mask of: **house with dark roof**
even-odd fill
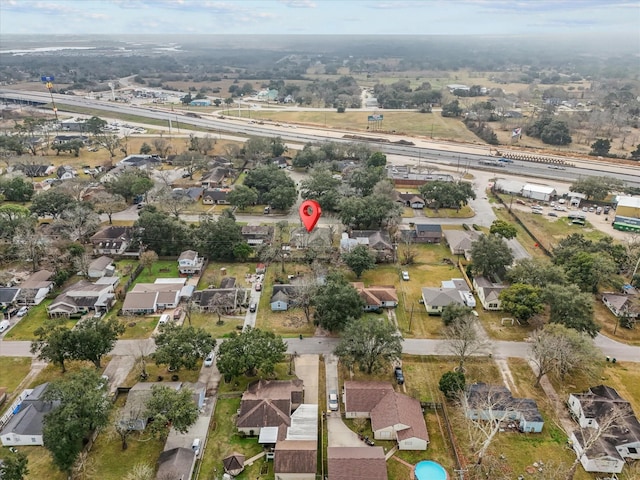
[[[119,423],[120,426],[129,430],[142,431],[146,428],[149,419],[146,415],[146,405],[152,394],[152,390],[154,386],[161,386],[178,391],[182,386],[182,382],[139,382],[132,386],[127,395],[126,402],[121,412]]]
[[[377,262],[390,262],[394,260],[394,247],[389,236],[388,232],[379,230],[354,230],[349,234],[343,232],[340,243],[340,247],[343,252],[349,252],[359,245],[366,245],[372,253],[376,255]]]
[[[278,427],[282,425],[291,426],[291,414],[303,403],[303,383],[301,379],[287,380],[265,380],[261,379],[249,385],[243,394],[236,423],[238,430],[248,435],[259,435],[262,428],[267,427]]]
[[[235,170],[231,168],[225,167],[214,167],[211,171],[204,174],[201,180],[201,185],[205,190],[209,190],[217,187],[221,187],[231,183],[231,181],[235,175]]]
[[[446,242],[449,247],[452,254],[457,255],[464,255],[467,260],[470,260],[470,253],[473,242],[477,240],[483,234],[473,230],[444,230],[443,233]]]
[[[494,283],[484,276],[474,276],[472,282],[474,289],[484,309],[487,310],[497,311],[502,309],[501,305],[500,294],[507,286],[500,283]]]
[[[627,317],[631,319],[636,319],[640,317],[640,296],[636,295],[609,293],[604,293],[602,296],[602,301],[616,317]]]
[[[586,472],[621,473],[627,460],[640,460],[640,423],[629,402],[619,395],[615,389],[605,385],[591,387],[587,392],[570,394],[568,402],[569,410],[580,427],[571,433],[570,440],[575,451]],[[602,433],[594,443],[591,439],[593,434],[597,433],[598,429],[603,429]]]
[[[343,399],[345,407],[345,418],[370,418],[371,412],[384,396],[394,392],[393,386],[387,382],[357,381],[345,381],[343,388]]]
[[[396,191],[395,192],[396,201],[400,203],[405,207],[416,209],[422,209],[426,206],[424,199],[419,195],[412,193],[407,192],[403,193]]]
[[[180,275],[196,275],[200,273],[203,267],[204,263],[204,258],[198,256],[197,252],[193,250],[186,250],[181,253],[178,259],[178,268]]]
[[[506,424],[513,423],[521,432],[534,433],[540,433],[544,425],[544,421],[534,400],[513,397],[510,391],[502,385],[492,385],[484,383],[475,383],[467,386],[464,399],[463,406],[466,417],[474,420],[491,421],[498,421]]]
[[[412,231],[411,239],[417,243],[421,243],[438,244],[442,242],[443,233],[441,225],[437,224],[415,224]]]
[[[93,255],[122,255],[129,248],[132,238],[132,227],[114,226],[109,226],[102,229],[92,236],[90,240],[93,246]]]
[[[204,190],[202,197],[202,203],[206,205],[229,205],[230,203],[227,199],[228,195],[232,190],[227,188],[224,189],[219,188],[213,189]]]
[[[112,307],[115,302],[114,286],[110,283],[91,283],[85,280],[80,280],[67,288],[53,300],[51,304],[47,306],[47,311],[50,318],[65,317],[69,317],[73,315],[86,313],[90,311],[102,312],[106,312]]]
[[[59,401],[52,402],[44,400],[44,394],[48,387],[49,383],[43,383],[32,389],[25,390],[21,396],[22,401],[0,432],[0,440],[3,446],[43,445],[43,422],[45,415],[59,405]]]
[[[273,239],[274,230],[274,226],[250,226],[246,225],[241,228],[241,234],[246,242],[253,247],[271,243]]]
[[[53,289],[54,283],[51,279],[54,273],[46,270],[40,270],[34,273],[23,282],[20,286],[20,293],[18,297],[18,304],[25,305],[39,305]]]
[[[193,474],[196,460],[196,455],[193,449],[178,447],[162,452],[158,459],[157,466],[156,480],[186,480],[191,479]]]
[[[181,297],[181,293],[185,283],[168,283],[162,282],[160,283],[138,283],[127,293],[122,308],[123,314],[151,314],[156,312],[161,309],[173,308],[177,307]]]
[[[328,471],[328,480],[353,480],[357,479],[378,480],[388,480],[385,453],[383,447],[328,447],[327,451]]]
[[[317,472],[317,439],[312,440],[283,440],[276,443],[274,451],[274,471],[276,478],[284,480],[290,479],[303,480],[315,480]]]
[[[397,440],[399,450],[426,450],[429,442],[429,438],[422,408],[418,400],[403,394],[394,392],[384,396],[372,410],[370,414],[372,431],[375,439],[384,440]]]
[[[66,180],[74,178],[78,175],[76,170],[73,167],[69,166],[61,166],[56,170],[56,174],[59,180]]]
[[[219,296],[226,296],[225,302],[228,306],[227,313],[230,313],[243,306],[248,306],[250,299],[250,290],[235,285],[235,277],[226,277],[221,280],[220,288],[209,288],[194,292],[192,299],[194,305],[200,312],[210,312],[214,310],[221,299],[217,298]]]
[[[16,304],[20,293],[20,288],[16,287],[0,287],[0,307],[5,309]]]
[[[133,154],[128,156],[121,160],[118,164],[124,167],[133,167],[141,169],[145,169],[159,165],[162,161],[158,155]]]
[[[272,295],[270,301],[271,311],[285,311],[295,303],[296,293],[296,286],[291,284],[277,284],[273,286]]]
[[[353,282],[352,285],[354,287],[365,304],[364,309],[366,311],[376,311],[382,308],[395,308],[398,304],[398,298],[395,286],[373,286],[365,287],[363,282]]]

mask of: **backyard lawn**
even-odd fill
[[[7,332],[4,338],[7,340],[31,340],[35,339],[34,332],[46,322],[49,318],[47,312],[46,307],[51,304],[52,300],[46,299],[38,305],[30,307],[28,313],[15,325]],[[73,327],[77,321],[63,318],[50,320],[58,325],[63,325],[69,328]]]
[[[16,389],[30,371],[32,359],[29,357],[0,357],[0,386],[7,388],[7,394],[10,398],[16,391]],[[8,399],[1,409],[10,406],[10,401]]]

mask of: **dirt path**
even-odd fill
[[[576,423],[571,418],[563,400],[557,393],[545,374],[542,378],[540,384],[543,390],[550,401],[556,413],[560,425],[568,436],[576,427]],[[529,364],[535,375],[537,375],[538,371],[537,367],[533,362],[529,361]]]

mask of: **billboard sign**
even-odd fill
[[[41,76],[41,81],[44,83],[53,82],[54,80],[54,76]]]
[[[382,121],[383,119],[383,115],[381,114],[373,114],[375,115],[370,115],[368,116],[368,120],[369,122],[376,121]]]

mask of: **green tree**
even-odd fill
[[[362,318],[349,321],[342,334],[340,342],[334,352],[346,366],[351,367],[357,363],[361,371],[370,374],[384,369],[391,363],[399,360],[402,352],[402,337],[398,335],[395,326],[385,319],[375,319]]]
[[[503,310],[511,315],[521,322],[526,323],[535,315],[543,311],[544,307],[542,296],[541,288],[536,286],[519,283],[514,283],[502,291],[499,296]]]
[[[72,372],[61,378],[51,381],[44,395],[45,400],[53,402],[58,405],[44,417],[43,434],[44,445],[50,452],[54,463],[60,470],[69,474],[74,463],[82,449],[84,436],[89,432],[107,425],[113,405],[107,396],[107,385],[96,370],[90,369],[83,369],[76,372]]]
[[[591,146],[591,150],[590,155],[601,156],[608,156],[611,146],[611,140],[607,139],[597,139]]]
[[[32,341],[30,351],[37,356],[37,358],[60,366],[63,373],[66,372],[65,361],[72,359],[73,345],[70,329],[64,326],[50,321],[37,328],[34,332],[36,339]]]
[[[71,335],[72,349],[72,359],[91,361],[97,369],[101,368],[101,359],[113,349],[118,338],[125,331],[125,326],[115,317],[104,319],[92,317],[79,322],[73,330]]]
[[[283,360],[287,348],[286,344],[281,337],[269,332],[258,329],[248,328],[241,333],[236,333],[224,341],[220,346],[216,364],[220,372],[228,383],[234,377],[244,374],[254,376],[260,372],[265,375],[271,375],[275,370],[275,365]]]
[[[207,332],[201,328],[196,328],[192,326],[181,326],[171,323],[167,323],[159,327],[159,331],[154,337],[157,348],[154,354],[154,359],[157,365],[166,364],[170,370],[178,370],[182,367],[191,370],[196,369],[198,360],[204,357],[216,347],[216,340]]]
[[[587,334],[592,337],[595,337],[600,329],[599,325],[594,322],[593,298],[592,294],[581,292],[578,286],[574,284],[565,286],[561,286],[550,284],[545,289],[543,293],[543,297],[549,306],[550,315],[549,320],[552,323],[557,323]]]
[[[28,467],[28,459],[25,454],[14,449],[9,455],[5,457],[0,465],[0,477],[4,480],[23,480],[29,472]]]
[[[579,286],[581,290],[586,292],[597,293],[599,285],[604,282],[609,282],[611,277],[616,271],[616,265],[609,255],[603,252],[597,253],[591,253],[582,251],[578,251],[563,263],[563,267],[565,270],[568,278],[571,278],[574,283]]]
[[[510,265],[513,261],[513,255],[511,251],[503,238],[497,235],[490,234],[480,236],[477,240],[472,243],[471,253],[472,263],[472,269],[475,274],[493,278],[502,278],[506,271],[506,267]]]
[[[53,217],[54,219],[60,217],[62,213],[75,203],[74,198],[68,193],[56,188],[55,188],[42,192],[35,196],[30,207],[31,212],[39,217],[49,215]]]
[[[439,383],[439,390],[449,399],[456,399],[460,393],[464,391],[466,383],[466,381],[464,373],[460,371],[450,371],[444,373],[441,377]]]
[[[365,197],[371,195],[376,184],[383,179],[385,171],[383,167],[367,167],[353,170],[349,176],[348,179],[349,186],[353,188],[359,196]]]
[[[455,100],[451,102],[443,105],[441,115],[444,117],[459,117],[462,113],[462,109],[459,105],[459,100]]]
[[[77,140],[69,141],[53,145],[51,148],[55,151],[57,156],[62,152],[67,152],[74,155],[75,157],[79,156],[80,151],[84,145],[83,141]]]
[[[300,185],[302,199],[312,199],[318,202],[324,212],[336,211],[341,197],[337,188],[341,185],[341,181],[333,177],[331,170],[324,166],[316,166],[312,168],[307,179],[303,180]]]
[[[490,229],[490,233],[493,234],[498,235],[506,239],[514,239],[517,235],[517,230],[514,225],[503,220],[496,219],[492,223]]]
[[[349,252],[342,255],[343,260],[348,267],[355,273],[357,278],[359,279],[364,271],[375,268],[376,258],[374,254],[370,252],[368,247],[365,245],[358,245]]]
[[[538,387],[543,376],[550,373],[555,373],[559,378],[563,379],[565,375],[579,371],[594,380],[599,378],[603,363],[602,353],[597,348],[588,334],[579,332],[572,328],[568,328],[563,325],[551,323],[533,332],[531,336],[531,359],[536,367],[537,373],[535,386]]]
[[[18,176],[8,179],[0,178],[0,194],[8,201],[24,203],[30,200],[34,194],[34,189],[33,184],[20,176]]]
[[[250,137],[244,144],[242,150],[243,155],[246,160],[252,160],[258,162],[264,162],[271,154],[272,150],[271,139],[264,137]]]
[[[9,204],[0,205],[0,238],[12,239],[17,230],[23,227],[28,227],[33,226],[35,222],[33,218],[30,218],[31,213],[29,209],[20,205]]]
[[[385,154],[381,152],[373,152],[368,158],[366,163],[367,167],[384,167],[387,162],[387,158]]]
[[[640,160],[640,144],[638,144],[635,150],[633,150],[630,154],[630,158],[634,160]]]
[[[262,165],[250,171],[245,178],[244,184],[248,187],[253,188],[258,192],[258,203],[265,204],[270,204],[275,208],[286,210],[292,206],[296,201],[297,193],[295,186],[295,182],[288,176],[284,170],[280,169],[275,165],[271,164],[267,165]],[[272,204],[275,199],[279,206]],[[278,208],[282,206],[286,208]]]
[[[105,189],[110,193],[122,196],[128,204],[135,196],[145,194],[154,187],[153,181],[146,172],[139,170],[126,170],[120,174],[117,178],[105,183]]]
[[[152,150],[152,148],[148,143],[144,142],[143,143],[140,148],[139,153],[145,155],[151,154]]]
[[[271,154],[273,158],[282,156],[286,151],[287,153],[288,147],[284,143],[281,137],[277,136],[270,139]]]
[[[199,153],[203,157],[196,157],[198,160],[198,169],[205,169],[207,165],[206,158],[205,158],[215,146],[217,140],[209,134],[200,137],[190,133],[189,142],[189,146],[188,148],[189,152],[195,152]]]
[[[241,233],[241,228],[234,219],[222,216],[215,220],[208,218],[202,221],[196,232],[199,248],[211,260],[231,260],[235,258],[234,249],[241,244],[246,243]]]
[[[470,199],[476,198],[472,185],[467,182],[449,182],[436,180],[426,183],[419,188],[420,193],[427,203],[437,212],[439,208],[454,208],[459,211],[461,207],[467,204]]]
[[[445,326],[450,326],[458,320],[462,318],[466,318],[472,315],[472,308],[462,304],[452,303],[444,307],[441,317]]]
[[[248,187],[244,185],[238,185],[229,193],[227,199],[231,205],[235,206],[243,210],[247,207],[256,203],[258,199],[258,194],[256,190],[252,188]]]
[[[349,283],[341,272],[332,272],[327,276],[326,283],[320,287],[314,301],[316,309],[315,320],[321,327],[331,331],[340,331],[351,321],[361,317],[363,313],[364,303],[355,288]]]
[[[543,128],[540,137],[543,143],[554,145],[569,145],[572,141],[568,124],[566,122],[559,120],[553,120]]]
[[[572,192],[584,193],[587,197],[587,199],[592,199],[598,201],[604,200],[612,191],[621,190],[624,184],[620,179],[604,176],[599,177],[583,177],[576,180],[573,183],[569,188]]]
[[[193,391],[188,388],[182,388],[178,390],[161,385],[154,385],[151,389],[151,396],[146,404],[146,410],[145,417],[155,419],[150,423],[149,428],[153,435],[165,439],[171,427],[182,434],[186,433],[192,425],[194,425],[199,416],[198,407],[193,399]]]
[[[566,274],[562,267],[553,264],[546,259],[526,258],[518,260],[514,266],[507,271],[506,278],[512,283],[527,284],[536,287],[544,287],[550,284],[563,285],[567,283]]]
[[[178,255],[183,251],[194,246],[193,235],[184,223],[171,217],[167,214],[159,211],[153,206],[146,206],[141,212],[137,221],[134,226],[135,238],[132,243],[134,245],[141,245],[148,249],[156,252],[159,256]]]

